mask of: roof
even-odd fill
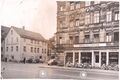
[[[13,27],[12,25],[13,28],[21,37],[34,40],[42,41],[46,41],[44,37],[40,34],[35,32],[29,31],[21,28]]]
[[[5,26],[1,26],[1,41],[3,41],[4,40],[6,36],[9,31],[10,28]]]

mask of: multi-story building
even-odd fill
[[[45,38],[41,36],[41,34],[26,30],[25,30],[24,26],[23,29],[21,28],[14,27],[12,26],[9,31],[6,37],[5,38],[5,59],[10,60],[20,61],[24,59],[25,57],[27,61],[29,59],[31,58],[36,59],[43,59],[45,61],[47,54],[47,43],[45,39],[43,39]]]
[[[119,2],[107,1],[86,1],[88,2],[80,1],[57,1],[57,23],[56,42],[57,50],[59,54],[61,54],[60,58],[61,57],[65,64],[69,61],[74,64],[77,63],[89,63],[93,66],[99,67],[103,64],[109,65],[109,64],[113,63],[118,64],[119,58],[118,60],[119,52]]]
[[[1,60],[4,60],[5,54],[5,38],[10,28],[5,26],[1,26]]]

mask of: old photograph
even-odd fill
[[[119,1],[86,1],[71,1],[43,0],[0,0],[0,12],[1,24],[0,22],[1,30],[1,79],[53,79],[60,79],[65,80],[69,79],[76,80],[119,80]]]

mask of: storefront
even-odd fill
[[[86,51],[87,52],[83,51],[76,51],[70,52],[70,51],[65,53],[65,63],[69,62],[68,61],[74,64],[79,63],[79,64],[86,63],[87,63],[93,66],[98,67],[102,66],[103,64],[107,65],[112,64],[118,64],[119,56],[118,58],[119,54],[118,50],[112,50],[114,51],[110,50],[96,50],[98,51],[94,50],[92,50],[88,52]]]

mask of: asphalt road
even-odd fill
[[[74,70],[55,68],[40,67],[40,65],[44,65],[42,64],[25,64],[19,63],[21,64],[15,63],[6,63],[2,62],[2,68],[5,67],[5,70],[1,71],[4,73],[2,73],[2,77],[5,79],[14,79],[12,78],[17,79],[35,79],[33,78],[42,79],[73,79],[77,80],[75,79],[80,80],[120,80],[118,79],[119,75],[115,73],[103,72],[97,71],[93,71],[83,70],[85,69],[81,70]]]

